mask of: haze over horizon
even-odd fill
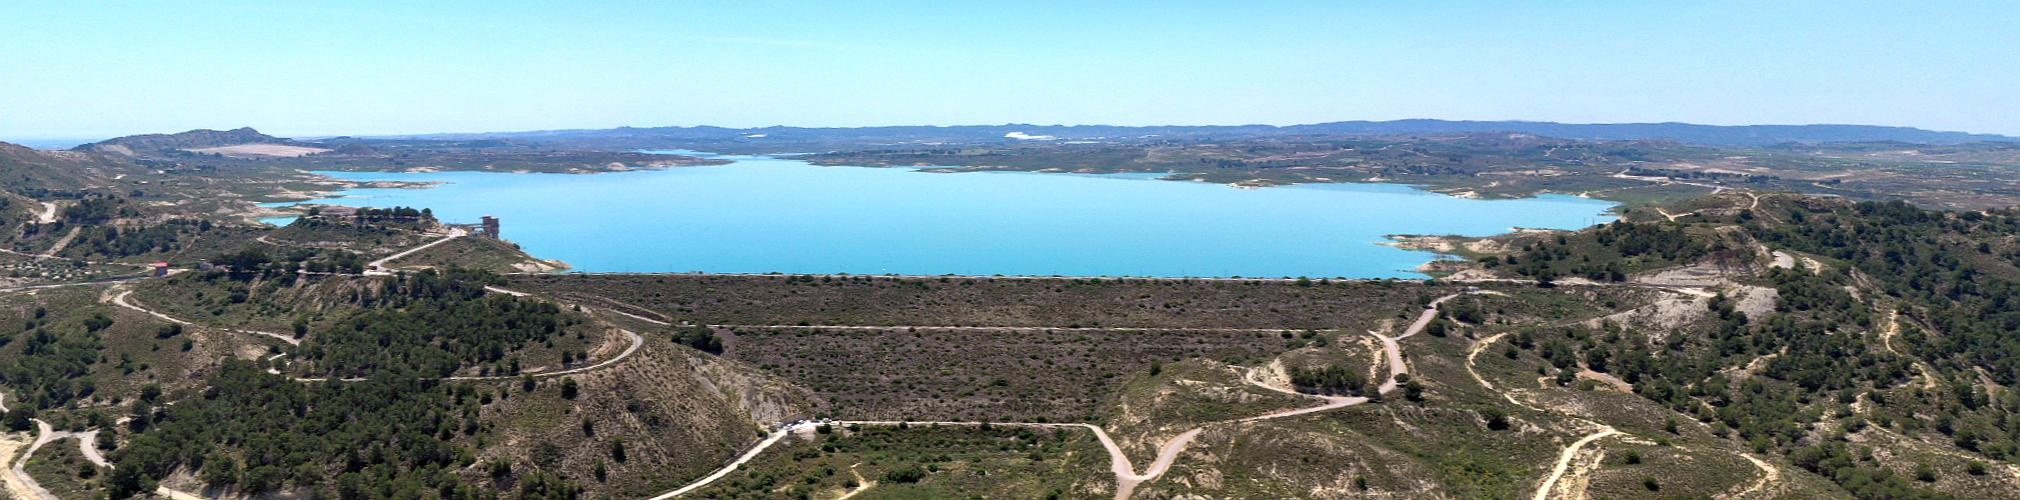
[[[2008,32],[2020,15],[2000,2],[1966,1],[1903,6],[1876,2],[1701,2],[1689,5],[1621,5],[1599,2],[1455,2],[1436,6],[1295,2],[1231,13],[1202,2],[1040,3],[946,6],[917,1],[866,6],[782,2],[760,10],[737,4],[494,5],[473,3],[276,6],[253,2],[76,4],[30,1],[0,5],[0,17],[31,20],[0,34],[0,64],[16,76],[0,96],[0,139],[80,139],[249,126],[280,136],[376,135],[702,125],[729,127],[1032,124],[1171,125],[1299,124],[1349,120],[1439,119],[1552,121],[1570,123],[1861,124],[2020,136],[2020,95],[2005,88],[2020,77],[2020,42]]]

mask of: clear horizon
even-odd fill
[[[734,129],[759,129],[773,127],[825,128],[859,128],[925,126],[951,127],[1028,125],[1035,127],[1064,126],[1115,126],[1138,127],[1177,126],[1242,126],[1261,125],[1281,127],[1339,122],[1370,121],[1374,122],[1420,120],[1556,123],[1570,125],[1618,125],[1671,123],[1687,125],[1732,126],[1841,126],[1917,127],[1899,125],[1852,123],[1773,123],[1713,124],[1682,122],[1625,122],[1603,123],[1553,122],[1538,120],[1511,119],[1501,120],[1450,120],[1438,118],[1402,118],[1391,120],[1370,120],[1346,119],[1299,123],[1225,123],[1120,125],[1109,123],[1051,124],[1037,123],[978,123],[935,125],[909,124],[880,124],[837,126],[809,126],[781,124],[746,127],[731,127],[709,124],[656,125],[617,125],[606,127],[585,127],[501,130],[402,132],[379,134],[358,134],[336,133],[291,135],[277,134],[255,125],[246,125],[231,127],[211,127],[206,129],[220,131],[249,127],[265,134],[287,139],[314,139],[349,136],[358,137],[390,137],[465,134],[519,133],[570,130],[606,130],[626,127],[635,128],[690,127],[715,126]],[[22,136],[16,137],[0,136],[0,142],[13,142],[17,139],[27,142],[56,144],[73,142],[81,144],[135,135],[181,133],[200,129],[149,131],[107,136],[75,137],[54,136],[46,137]],[[1926,129],[1932,131],[1999,135],[2007,137],[2020,137],[2015,135],[1956,130]]]
[[[1451,2],[1433,5],[1339,2],[1288,2],[1238,9],[1207,2],[1031,3],[953,6],[915,1],[864,6],[817,3],[613,3],[577,6],[465,3],[286,6],[251,2],[77,4],[34,1],[0,4],[0,17],[29,20],[0,33],[0,64],[16,76],[0,96],[0,140],[73,140],[247,126],[278,136],[388,135],[701,125],[834,127],[991,124],[1224,125],[1408,119],[1733,125],[1857,124],[2020,136],[2020,95],[2007,87],[2020,79],[2020,37],[2010,36],[2020,11],[2000,2],[1951,1],[1916,4],[1797,1],[1768,4],[1721,0],[1680,5],[1617,4],[1608,2]]]

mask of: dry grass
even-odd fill
[[[935,278],[678,275],[527,275],[513,278],[512,288],[567,297],[597,296],[657,312],[676,319],[707,324],[910,326],[1235,328],[1333,329],[1395,314],[1398,305],[1448,292],[1457,288],[1400,281],[1394,284],[1345,282],[1304,286],[1278,281]]]
[[[726,356],[760,366],[814,392],[823,402],[821,412],[838,418],[895,420],[1090,421],[1132,375],[1147,371],[1152,363],[1204,358],[1240,363],[1255,362],[1284,349],[1287,341],[1277,334],[1250,332],[1205,333],[1196,331],[1128,330],[964,330],[925,328],[883,329],[777,329],[747,328],[727,332]]]

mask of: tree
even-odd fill
[[[1510,426],[1505,410],[1495,407],[1489,407],[1482,410],[1481,413],[1486,423],[1487,428],[1491,430],[1507,430]]]
[[[236,484],[239,480],[240,468],[237,462],[227,455],[213,453],[211,458],[205,459],[202,476],[205,483],[210,485],[225,486]]]
[[[144,476],[137,467],[116,467],[108,477],[107,490],[110,497],[116,499],[129,498],[144,492],[150,492],[154,490],[154,481]]]
[[[622,437],[612,438],[609,449],[609,454],[612,460],[619,463],[626,463],[627,457],[624,439]]]
[[[564,399],[572,400],[576,398],[579,392],[578,385],[572,377],[564,377],[562,382],[561,395]]]
[[[20,407],[17,403],[16,407],[12,408],[4,415],[5,427],[11,431],[18,432],[28,431],[32,426],[32,419],[35,415],[33,408]]]

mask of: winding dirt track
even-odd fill
[[[33,421],[37,425],[38,435],[29,448],[14,464],[0,463],[0,483],[4,483],[5,490],[15,498],[22,500],[38,499],[47,500],[59,500],[54,495],[39,485],[24,470],[25,465],[34,452],[47,443],[69,437],[77,438],[81,453],[87,460],[95,465],[107,468],[116,467],[98,451],[96,446],[98,430],[79,432],[55,432],[49,424],[38,419]],[[168,488],[160,485],[154,493],[172,500],[204,500],[201,496]],[[12,456],[15,444],[0,438],[0,458]],[[4,403],[5,393],[0,391],[0,414],[9,411]]]
[[[516,375],[490,376],[456,376],[440,378],[434,380],[457,381],[494,381],[517,380],[523,377],[542,379],[582,373],[603,369],[622,361],[636,353],[643,345],[645,341],[643,337],[629,330],[619,329],[629,340],[629,346],[618,355],[592,365],[556,371],[549,371]],[[325,377],[297,377],[290,380],[305,383],[317,383],[333,380]],[[338,378],[334,380],[340,382],[357,382],[366,380],[366,378]]]
[[[19,458],[5,471],[3,479],[7,481],[9,491],[26,497],[53,500],[58,498],[41,486],[26,472],[25,466],[39,449],[55,441],[68,438],[74,438],[78,440],[80,450],[87,460],[96,465],[104,467],[112,466],[96,449],[97,430],[79,432],[57,431],[48,423],[39,419],[32,420],[37,429],[36,437]],[[4,407],[0,407],[0,411],[4,411]]]
[[[1622,434],[1613,427],[1577,417],[1570,418],[1599,427],[1599,431],[1573,442],[1562,450],[1550,473],[1542,482],[1533,495],[1533,500],[1547,500],[1558,482],[1565,474],[1580,449],[1599,439],[1615,435]],[[1482,387],[1500,394],[1512,404],[1540,412],[1548,411],[1519,401],[1508,392],[1499,390],[1478,373],[1474,365],[1477,356],[1487,348],[1507,335],[1503,333],[1476,340],[1469,349],[1466,360],[1466,366],[1469,373]]]
[[[451,228],[443,238],[414,247],[368,263],[366,275],[385,275],[392,273],[383,269],[385,264],[466,235],[464,230],[457,228]]]
[[[132,291],[128,290],[115,295],[110,302],[114,304],[150,315],[163,320],[188,326],[270,337],[298,346],[300,341],[289,336],[270,332],[205,326],[146,308],[129,300]],[[620,328],[630,344],[618,355],[594,364],[570,369],[524,374],[537,379],[576,374],[607,368],[632,356],[644,345],[645,339],[634,331]],[[447,377],[439,380],[460,381],[495,381],[520,379],[520,375],[505,376],[467,376]],[[530,294],[487,285],[486,290],[521,297],[528,297]],[[668,323],[613,310],[609,311],[636,319],[662,325]],[[294,381],[308,383],[330,381],[325,377],[293,378]],[[353,382],[365,380],[361,378],[340,378],[335,380],[343,382]],[[593,313],[592,309],[583,306],[582,312]]]
[[[1599,439],[1621,433],[1609,426],[1601,425],[1601,429],[1597,432],[1575,441],[1561,452],[1552,472],[1536,491],[1533,497],[1534,500],[1547,500],[1552,490],[1565,473],[1581,448]]]
[[[1165,328],[1143,327],[1084,327],[1010,326],[953,326],[907,325],[870,326],[858,325],[782,325],[732,324],[707,324],[710,328],[787,330],[882,331],[909,329],[948,331],[1019,332],[1068,331],[1150,332],[1252,333],[1278,334],[1283,333],[1300,333],[1315,330],[1307,328],[1232,328],[1210,327],[1175,327]],[[666,323],[626,313],[618,312],[624,315],[661,324]]]
[[[1899,336],[1901,322],[1898,313],[1898,309],[1890,309],[1887,314],[1886,327],[1881,333],[1883,347],[1889,352],[1898,356],[1907,357],[1913,360],[1912,364],[1920,376],[1922,385],[1924,390],[1937,390],[1937,379],[1933,370],[1924,362],[1920,358],[1909,356],[1899,351],[1893,344],[1893,339]]]
[[[1729,498],[1744,498],[1750,495],[1763,491],[1766,486],[1780,481],[1780,472],[1778,468],[1760,459],[1748,454],[1740,453],[1741,457],[1748,461],[1762,472],[1762,476],[1746,488],[1728,497]]]
[[[207,328],[230,332],[263,336],[276,339],[289,344],[298,346],[301,341],[289,335],[261,331],[207,326],[198,324],[143,307],[130,301],[129,297],[134,291],[126,290],[114,296],[111,301],[116,305],[147,314],[168,322],[194,327]]]
[[[1300,393],[1261,382],[1252,370],[1241,378],[1246,383],[1274,391],[1308,397],[1324,401],[1322,405],[1281,411],[1250,417],[1207,423],[1179,434],[1161,445],[1157,456],[1143,472],[1139,473],[1121,448],[1101,427],[1089,424],[1073,423],[991,422],[988,425],[1048,428],[1082,428],[1093,432],[1111,457],[1111,472],[1116,476],[1117,486],[1114,499],[1121,500],[1129,499],[1138,485],[1157,478],[1166,473],[1189,444],[1208,426],[1225,424],[1253,422],[1309,414],[1357,405],[1369,401],[1364,397],[1318,396]],[[1398,387],[1396,376],[1407,372],[1398,341],[1421,333],[1437,315],[1439,306],[1449,300],[1465,294],[1494,294],[1490,291],[1471,291],[1443,296],[1431,301],[1417,319],[1400,335],[1392,337],[1370,332],[1382,341],[1391,376],[1377,388],[1384,395]],[[778,429],[728,464],[708,475],[680,488],[654,497],[649,500],[667,500],[695,491],[727,476],[790,434],[810,429],[819,422],[802,422]],[[894,421],[836,421],[828,423],[844,425],[869,425],[892,426],[901,424]],[[982,425],[984,422],[910,422],[911,425]]]
[[[4,460],[13,457],[16,451],[27,443],[13,439],[11,435],[0,435],[0,484],[10,496],[19,500],[53,500],[54,496],[45,490],[16,465],[26,464],[27,457],[23,456],[19,461],[10,463]],[[4,392],[0,392],[0,414],[7,411]]]
[[[45,259],[54,258],[56,254],[69,246],[81,234],[82,226],[72,227],[70,231],[42,253],[36,256],[39,259]]]
[[[1539,486],[1533,496],[1533,500],[1545,500],[1565,474],[1580,449],[1600,439],[1617,435],[1627,435],[1610,426],[1577,417],[1570,418],[1599,427],[1599,431],[1573,442],[1562,451],[1551,472]],[[1469,373],[1482,387],[1500,394],[1512,404],[1540,412],[1548,411],[1519,401],[1506,391],[1501,391],[1479,374],[1475,366],[1478,355],[1508,334],[1505,332],[1476,340],[1467,353],[1466,366]],[[1729,452],[1741,457],[1763,472],[1761,477],[1738,492],[1721,498],[1737,498],[1756,493],[1781,480],[1780,470],[1773,465],[1745,453]],[[1659,290],[1696,295],[1690,291],[1668,288],[1654,288]],[[1565,495],[1565,497],[1575,497],[1579,495]]]

